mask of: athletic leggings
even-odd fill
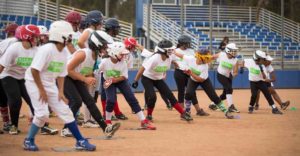
[[[250,105],[253,106],[255,105],[253,104],[255,104],[258,91],[258,90],[262,91],[262,92],[267,100],[270,106],[271,106],[275,103],[274,102],[268,89],[267,85],[264,81],[260,81],[254,82],[255,81],[250,81],[251,95]]]
[[[65,79],[64,88],[64,92],[65,96],[69,99],[69,106],[71,109],[73,113],[74,117],[75,117],[80,108],[82,104],[83,101],[85,105],[86,105],[92,116],[100,126],[102,128],[103,132],[107,126],[99,110],[93,97],[90,95],[88,90],[84,82],[78,80],[74,80],[71,78],[67,76]]]
[[[153,109],[154,109],[157,98],[154,87],[157,88],[157,89],[161,95],[164,94],[166,98],[170,101],[171,105],[173,106],[177,103],[178,103],[175,97],[167,85],[164,81],[165,80],[153,80],[147,77],[143,76],[142,75],[141,81],[145,89],[145,94],[144,94],[146,102],[148,108]]]
[[[7,97],[3,88],[2,84],[1,80],[2,82],[2,79],[0,79],[0,107],[7,107],[8,106],[7,101]]]
[[[201,86],[207,95],[210,99],[212,101],[216,104],[218,104],[222,101],[221,100],[216,93],[209,78],[202,82],[196,82],[190,78],[189,78],[186,91],[185,98],[186,100],[190,100],[196,95],[196,91],[199,85]]]
[[[232,79],[228,78],[225,76],[218,73],[217,74],[217,78],[219,82],[220,82],[223,87],[223,91],[221,95],[220,94],[220,98],[221,100],[225,100],[226,98],[226,94],[231,94],[233,93],[232,84]]]
[[[25,80],[23,79],[19,80],[9,76],[7,76],[1,80],[3,88],[6,94],[7,98],[7,103],[8,103],[11,120],[12,125],[18,127],[19,116],[22,104],[22,97],[28,105],[29,106],[32,113],[34,116],[34,110],[29,96],[26,89],[25,84]]]

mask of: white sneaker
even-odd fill
[[[73,135],[68,128],[65,128],[61,130],[61,136],[64,137],[73,137]]]
[[[93,121],[89,120],[85,122],[82,124],[83,129],[84,128],[99,128],[100,127],[99,124],[98,124]]]
[[[111,138],[114,134],[119,128],[121,124],[120,123],[117,123],[113,124],[108,124],[104,132],[104,133],[107,137]]]

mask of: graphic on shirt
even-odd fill
[[[251,67],[250,69],[250,73],[255,75],[259,75],[260,74],[260,70],[256,69]]]
[[[199,75],[202,73],[198,70],[192,67],[190,69],[194,74]]]
[[[106,76],[109,77],[114,77],[114,78],[122,76],[121,75],[121,71],[117,70],[112,70],[114,69],[110,70],[107,70],[106,72]]]
[[[233,67],[234,66],[230,63],[223,61],[221,62],[221,66],[228,69],[232,69]]]
[[[33,58],[31,57],[18,57],[17,59],[17,63],[15,63],[19,66],[24,67],[29,67],[31,65]]]
[[[62,69],[64,65],[64,63],[62,62],[51,61],[47,69],[47,70],[51,72],[58,73],[63,71],[63,69]]]
[[[93,68],[89,67],[83,67],[80,71],[81,74],[85,76],[88,75],[89,75],[93,73]]]
[[[168,70],[168,66],[156,66],[154,69],[155,72],[162,73],[167,71]]]

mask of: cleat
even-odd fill
[[[234,104],[232,104],[228,109],[228,110],[231,114],[232,112],[236,113],[240,113],[239,109],[238,111]]]
[[[228,119],[234,119],[234,117],[228,110],[225,114],[225,117]]]
[[[7,122],[6,121],[3,125],[3,131],[8,132],[9,132],[11,125]]]
[[[124,114],[118,114],[120,115],[115,115],[116,118],[122,120],[128,120],[128,116],[127,118]]]
[[[255,110],[259,110],[259,104],[255,104],[254,108]]]
[[[44,135],[54,135],[58,134],[58,130],[50,127],[48,126],[43,126],[41,129],[41,134]]]
[[[168,103],[167,105],[167,109],[171,111],[173,109],[172,105]]]
[[[85,122],[81,125],[83,128],[99,128],[100,126],[98,124],[91,120],[89,120]]]
[[[290,104],[290,101],[287,101],[285,102],[280,105],[282,110],[286,110]]]
[[[277,109],[279,108],[273,108],[272,111],[273,114],[277,114],[282,115],[283,113],[282,112]]]
[[[38,151],[39,150],[37,146],[35,145],[34,140],[35,139],[29,139],[25,138],[23,145],[24,150],[33,151]]]
[[[251,105],[248,109],[248,113],[251,114],[253,113],[254,109],[253,105],[252,107]]]
[[[73,137],[73,135],[68,128],[65,128],[61,130],[61,136],[64,137]]]
[[[106,128],[105,129],[104,134],[109,138],[113,137],[114,133],[118,130],[121,124],[120,123],[116,123],[114,124],[108,124]]]
[[[181,119],[187,121],[192,121],[193,119],[190,115],[190,114],[186,112],[182,114],[181,115]]]
[[[9,134],[13,135],[17,135],[21,132],[18,130],[18,128],[13,125],[12,125],[9,130]]]
[[[210,114],[205,112],[202,108],[198,111],[197,111],[196,115],[199,116],[209,116]]]
[[[216,111],[218,109],[216,105],[213,103],[212,102],[209,106],[209,110],[210,109],[214,111]]]
[[[156,127],[152,125],[151,124],[149,120],[146,119],[142,121],[141,124],[141,129],[148,130],[156,130]]]
[[[87,139],[83,139],[78,141],[77,141],[75,146],[76,150],[80,150],[91,151],[95,151],[96,150],[96,146],[89,143]]]

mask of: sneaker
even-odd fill
[[[234,104],[232,104],[228,109],[228,110],[230,113],[235,112],[236,113],[240,113],[239,109],[238,111]]]
[[[38,151],[39,150],[35,143],[34,144],[34,139],[29,139],[25,138],[23,145],[24,150],[33,151]]]
[[[65,128],[61,130],[61,136],[64,137],[73,137],[73,135],[68,128]]]
[[[218,109],[216,105],[213,103],[212,102],[209,106],[209,110],[210,109],[214,111],[216,111]]]
[[[107,127],[106,127],[104,132],[107,137],[111,138],[114,134],[119,128],[121,124],[120,123],[116,123],[114,124],[108,124]]]
[[[290,105],[290,101],[287,101],[281,104],[281,108],[282,110],[286,110],[289,105]]]
[[[9,134],[14,135],[19,135],[17,134],[21,131],[18,131],[18,128],[16,126],[12,125],[9,130]]]
[[[118,114],[120,115],[115,115],[116,118],[122,120],[128,120],[128,116],[127,118],[124,114]]]
[[[142,121],[141,124],[141,128],[147,130],[156,130],[156,127],[151,124],[149,120],[146,119]]]
[[[98,124],[91,120],[89,120],[87,121],[82,124],[83,129],[84,128],[99,128],[99,124]]]
[[[225,113],[225,117],[228,119],[234,119],[234,116],[228,111],[226,112]]]
[[[153,122],[153,118],[152,115],[147,115],[146,118],[148,120],[152,122]]]
[[[277,109],[279,108],[273,108],[272,111],[273,114],[278,114],[282,115],[283,113],[282,112]]]
[[[96,146],[89,143],[87,139],[83,139],[78,141],[77,141],[75,146],[76,150],[80,150],[91,151],[95,151],[96,150]]]
[[[253,106],[249,106],[248,111],[249,114],[252,114],[254,110],[254,107]]]
[[[210,114],[205,112],[202,108],[198,111],[197,111],[196,115],[201,116],[209,116]]]
[[[9,132],[10,128],[10,126],[11,126],[9,122],[5,122],[3,125],[3,131],[8,132]]]
[[[255,110],[259,110],[259,104],[255,104],[254,108]]]
[[[181,115],[181,119],[187,121],[192,121],[193,119],[190,115],[190,114],[186,112],[182,114]]]
[[[43,126],[41,129],[41,134],[44,135],[54,135],[58,134],[58,130],[50,127],[51,126]]]

